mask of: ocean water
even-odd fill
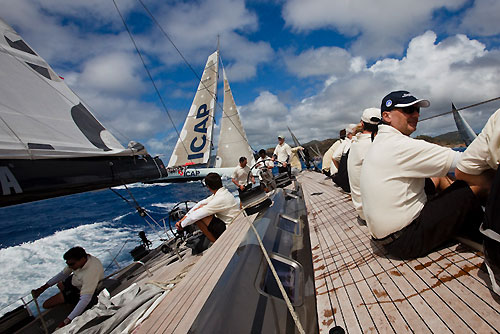
[[[155,247],[161,244],[160,238],[168,238],[170,231],[166,234],[150,220],[148,225],[133,207],[110,190],[106,190],[78,194],[18,205],[0,209],[0,316],[21,304],[20,298],[27,296],[26,300],[32,299],[29,291],[40,286],[64,268],[65,264],[62,255],[73,246],[82,246],[89,253],[100,258],[108,274],[118,269],[113,259],[122,267],[133,261],[129,252],[140,243],[138,231],[144,231]],[[211,194],[199,181],[180,184],[137,184],[129,185],[128,189],[135,199],[157,221],[167,216],[171,208],[180,201],[192,200],[198,201]],[[113,189],[133,203],[131,196],[125,187],[121,186]],[[40,303],[57,292],[57,287],[52,287],[40,296]],[[223,184],[237,197],[236,188],[229,179],[224,179]]]

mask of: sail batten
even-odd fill
[[[189,112],[170,159],[168,166],[170,167],[188,164],[205,164],[209,161],[211,149],[213,126],[213,121],[216,103],[218,71],[218,50],[208,57],[199,85],[191,106]]]
[[[247,158],[249,166],[253,166],[255,163],[253,152],[248,143],[247,137],[240,118],[228,80],[224,71],[224,92],[223,113],[221,121],[220,132],[216,160],[216,166],[221,168],[237,166],[240,157],[244,156]]]

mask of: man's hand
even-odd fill
[[[239,188],[242,192],[245,188],[245,186],[243,185],[239,185]]]
[[[69,324],[72,321],[68,318],[65,319],[59,324],[57,328],[61,328]]]
[[[283,167],[287,167],[287,163],[285,162],[283,162]]]
[[[181,224],[182,220],[181,220],[177,222],[176,222],[175,226],[178,231],[182,231],[183,229]]]
[[[48,288],[46,284],[44,284],[44,285],[36,289],[33,289],[31,292],[33,298],[37,298]]]

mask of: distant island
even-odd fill
[[[459,131],[453,131],[434,137],[423,135],[417,136],[416,139],[420,139],[443,146],[450,147],[465,147],[465,145],[458,132]],[[315,156],[314,151],[318,151],[323,155],[331,146],[339,138],[331,138],[320,141],[316,139],[306,143],[302,143],[302,147],[308,148],[311,156]],[[274,151],[274,147],[265,150],[270,157]],[[292,147],[293,141],[292,143],[288,142]]]

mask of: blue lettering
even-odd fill
[[[207,129],[206,124],[208,120],[208,117],[205,118],[205,119],[201,121],[197,124],[195,125],[194,130],[195,132],[206,133],[207,133]]]
[[[198,139],[198,137],[193,138],[193,139],[190,145],[190,148],[192,152],[199,152],[203,149],[206,144],[206,136],[204,135],[201,137],[202,143],[200,146],[196,146],[195,144]]]
[[[197,114],[196,118],[201,118],[207,116],[208,116],[209,112],[207,109],[207,105],[205,104],[204,104],[200,106],[197,112]]]
[[[195,153],[197,154],[192,154],[188,155],[188,159],[191,160],[201,158],[203,158],[203,153]]]

